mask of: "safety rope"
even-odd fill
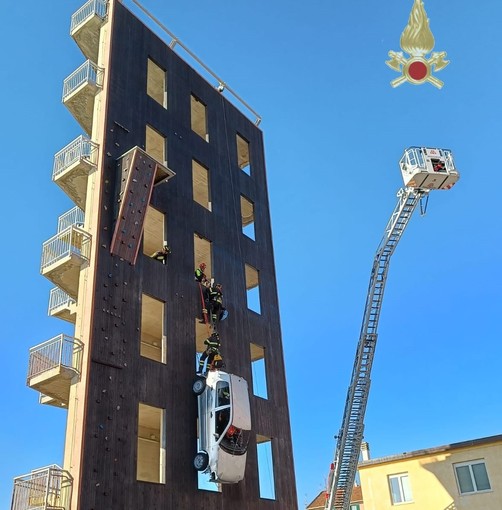
[[[202,284],[203,283],[199,282],[199,287],[201,299],[202,311],[203,316],[207,331],[209,337],[211,333],[211,326],[209,322],[208,314],[208,310],[206,308],[206,304],[204,298],[204,294],[202,288]]]

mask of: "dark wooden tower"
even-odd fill
[[[268,200],[262,132],[259,127],[130,12],[119,0],[88,2],[95,10],[76,20],[71,33],[90,63],[88,76],[62,99],[85,130],[88,153],[53,178],[85,212],[84,223],[70,225],[80,236],[69,242],[73,263],[64,270],[42,271],[73,298],[75,335],[69,368],[74,370],[67,396],[58,399],[49,386],[35,386],[49,402],[69,408],[64,468],[72,477],[71,510],[209,509],[256,510],[297,508],[294,468]],[[207,332],[199,322],[200,302],[193,274],[195,266],[204,260],[207,274],[222,283],[229,316],[219,327],[226,370],[242,376],[249,382],[253,428],[244,481],[212,491],[201,489],[192,462],[197,449],[197,407],[191,388],[199,352]],[[267,443],[270,448],[268,474],[260,472],[258,448]],[[165,265],[149,256],[167,242],[172,250]],[[271,477],[273,490],[264,495],[259,478]],[[77,276],[72,286],[69,267]]]

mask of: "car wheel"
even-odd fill
[[[193,462],[195,469],[199,471],[203,471],[207,468],[209,461],[209,457],[207,453],[205,452],[199,452],[195,457]]]
[[[205,378],[197,378],[193,383],[192,389],[194,394],[197,395],[201,395],[203,392],[206,386],[206,382]]]

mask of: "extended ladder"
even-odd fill
[[[348,510],[355,478],[364,428],[364,418],[370,387],[370,375],[377,339],[377,330],[390,259],[421,197],[427,194],[428,190],[408,188],[401,188],[397,194],[398,203],[386,227],[385,233],[377,249],[370,278],[369,286],[361,330],[350,384],[347,395],[341,430],[338,435],[334,459],[328,482],[325,510]]]

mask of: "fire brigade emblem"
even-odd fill
[[[414,0],[408,23],[401,35],[400,44],[402,50],[410,55],[408,59],[402,52],[389,51],[390,60],[386,61],[387,65],[402,75],[391,81],[391,86],[395,88],[407,81],[412,84],[419,85],[425,82],[429,82],[440,90],[445,84],[432,74],[441,70],[450,63],[446,59],[446,52],[433,52],[428,58],[427,55],[434,49],[435,41],[429,26],[429,21],[422,0]]]

